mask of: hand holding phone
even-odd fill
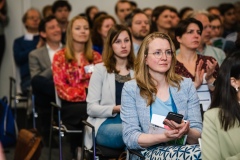
[[[181,124],[183,117],[183,115],[177,113],[171,112],[169,112],[166,118],[166,119],[171,120],[172,120],[177,123],[180,124]]]

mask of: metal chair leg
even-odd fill
[[[59,134],[59,160],[62,160],[62,142],[61,138],[62,134],[61,127],[61,113],[59,108],[58,111],[58,120]]]
[[[52,134],[53,130],[52,126],[53,120],[53,114],[54,108],[51,108],[51,120],[50,131],[49,144],[49,156],[48,160],[51,160],[51,153],[52,149],[51,145],[52,141],[52,138],[53,134],[52,136],[53,132]]]

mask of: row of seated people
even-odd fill
[[[202,123],[199,106],[199,101],[196,90],[203,82],[203,74],[206,73],[205,79],[209,87],[213,87],[212,84],[216,77],[216,68],[218,71],[216,60],[210,57],[196,55],[196,49],[200,43],[200,39],[202,30],[202,24],[195,19],[190,19],[180,22],[179,26],[180,30],[177,35],[183,50],[187,53],[192,54],[196,61],[198,58],[198,63],[193,66],[197,67],[194,75],[198,75],[199,79],[195,80],[193,84],[191,79],[182,78],[175,73],[179,67],[176,63],[182,63],[179,59],[183,54],[176,55],[174,46],[170,38],[165,34],[156,32],[146,37],[141,46],[136,59],[134,61],[134,57],[131,33],[127,27],[116,25],[109,31],[103,56],[103,63],[95,65],[93,73],[93,65],[102,61],[100,54],[92,51],[90,41],[88,23],[84,17],[77,16],[70,21],[67,32],[67,42],[65,48],[58,51],[54,56],[52,64],[53,76],[56,89],[59,96],[62,100],[62,105],[64,112],[63,121],[67,124],[74,126],[80,129],[82,128],[81,121],[89,116],[87,120],[95,126],[96,130],[96,142],[101,145],[116,148],[120,148],[126,146],[133,149],[142,149],[157,144],[178,138],[188,133],[187,143],[192,144],[197,143],[197,139],[201,136]],[[163,138],[158,139],[156,135],[148,134],[147,129],[151,121],[149,121],[153,114],[159,114],[165,116],[170,111],[181,113],[188,122],[180,125],[170,121],[171,130],[158,135]],[[74,153],[76,146],[81,146],[81,136],[72,138],[72,152]],[[91,148],[91,130],[88,129],[85,141],[86,147]],[[133,77],[133,69],[135,72],[135,79],[128,83],[131,85],[126,87],[125,91],[123,88],[124,83]],[[37,50],[29,54],[32,56],[37,55]],[[85,88],[88,88],[88,95],[86,99]],[[52,16],[52,20],[56,25],[56,20]],[[132,93],[124,93],[128,91],[132,89]],[[49,58],[48,52],[43,52]],[[140,125],[142,130],[135,127]],[[190,43],[194,38],[194,45]],[[87,99],[87,106],[83,105]],[[136,106],[130,106],[131,102]],[[42,86],[39,82],[37,86]],[[49,26],[46,22],[45,27]],[[132,135],[135,139],[131,140]],[[137,95],[140,97],[132,97]],[[151,137],[155,137],[150,141]]]
[[[175,47],[179,49],[179,44],[174,35],[175,29],[179,21],[180,14],[173,7],[165,5],[159,6],[153,9],[150,18],[146,15],[144,11],[137,9],[131,13],[130,5],[128,1],[120,1],[116,3],[115,10],[117,16],[123,24],[128,26],[132,34],[135,55],[136,55],[144,37],[145,37],[150,33],[157,31],[168,33],[175,43]],[[23,94],[27,94],[29,90],[31,77],[29,69],[28,56],[31,51],[35,49],[43,46],[45,42],[42,38],[39,38],[38,29],[41,18],[40,12],[32,7],[23,15],[22,21],[26,29],[26,34],[15,40],[13,45],[14,51],[14,58],[17,65],[20,69],[21,81],[21,89]],[[226,45],[216,37],[221,37],[223,25],[229,23],[226,14],[234,9],[234,5],[230,4],[226,5],[227,11],[221,14],[221,22],[219,17],[209,18],[208,13],[193,13],[187,16],[200,20],[203,24],[203,28],[201,44],[198,48],[199,55],[200,54],[211,56],[217,60],[220,66],[225,57],[222,46],[227,47],[226,54],[235,47],[234,42],[227,41]],[[93,44],[93,49],[101,54],[103,50],[104,43],[106,40],[108,30],[118,22],[110,15],[105,12],[99,12],[97,7],[89,7],[84,15],[87,17],[91,29],[91,37]],[[66,40],[66,31],[68,23],[68,18],[72,8],[68,1],[55,1],[50,9],[55,17],[61,29],[62,34],[61,39],[62,44],[64,45]],[[212,44],[211,40],[213,38],[217,38],[217,42]],[[120,9],[127,10],[121,16]],[[222,49],[215,48],[210,45],[215,45]],[[236,22],[236,18],[232,18],[232,21]],[[219,30],[216,34],[216,25]],[[164,15],[168,16],[165,20]],[[174,12],[176,16],[172,16]],[[230,24],[228,26],[236,26]],[[212,24],[215,28],[211,27]],[[89,20],[90,16],[92,20]],[[179,18],[172,18],[177,17]]]
[[[194,19],[188,19],[179,23],[178,30],[175,31],[176,38],[180,45],[180,51],[176,57],[174,45],[167,35],[154,33],[149,35],[149,41],[146,37],[139,49],[136,59],[134,61],[133,40],[132,35],[127,27],[117,25],[110,29],[107,36],[104,50],[103,51],[103,64],[96,65],[93,73],[93,65],[102,61],[100,54],[92,50],[90,35],[89,24],[86,18],[82,17],[75,17],[69,22],[66,37],[66,45],[62,50],[61,39],[61,31],[55,18],[49,17],[41,22],[43,28],[39,27],[39,32],[45,42],[45,46],[32,52],[29,57],[29,62],[32,80],[33,94],[47,96],[42,90],[50,89],[52,99],[54,96],[54,89],[53,80],[59,96],[62,100],[62,106],[64,111],[63,121],[67,124],[74,126],[78,128],[82,128],[81,121],[89,115],[88,121],[94,125],[97,131],[96,137],[97,143],[106,146],[120,148],[126,145],[130,148],[138,149],[128,145],[122,133],[121,125],[125,123],[122,113],[122,121],[119,113],[125,110],[121,100],[121,93],[124,83],[134,77],[132,71],[135,70],[135,76],[137,81],[138,87],[148,84],[153,86],[139,92],[142,98],[148,101],[145,106],[152,105],[146,109],[152,108],[155,115],[157,104],[153,107],[155,103],[160,103],[163,108],[170,106],[170,110],[162,111],[158,114],[165,116],[168,111],[172,111],[181,113],[189,123],[177,125],[172,122],[172,130],[182,130],[178,133],[171,131],[175,136],[171,137],[168,133],[160,135],[168,135],[172,138],[175,139],[187,133],[190,133],[188,144],[195,143],[201,132],[201,122],[199,106],[198,98],[199,94],[195,98],[196,103],[194,105],[190,104],[188,99],[181,102],[186,104],[183,109],[176,103],[170,86],[180,88],[186,80],[179,79],[174,70],[185,77],[190,77],[194,83],[195,91],[192,87],[192,83],[187,83],[192,91],[190,95],[195,95],[196,91],[204,82],[209,90],[214,90],[213,82],[215,81],[218,70],[218,64],[214,58],[196,54],[196,50],[201,43],[201,35],[204,30],[203,24],[199,21]],[[81,146],[81,136],[73,137],[71,141],[72,152],[74,154],[76,146]],[[86,140],[87,147],[92,147],[90,139],[91,132],[89,129]],[[106,132],[109,126],[113,126],[114,129],[110,128],[111,132],[118,133],[115,137],[109,138],[110,131]],[[137,141],[141,147],[145,147],[163,142],[161,138],[161,141],[141,145],[140,141]],[[86,97],[85,88],[89,88],[89,93],[87,99],[88,106],[85,105]],[[155,38],[166,41],[156,41],[153,47],[148,47]],[[160,78],[162,80],[161,76],[166,76],[166,82],[157,80]],[[140,80],[137,79],[137,72],[141,72]],[[49,81],[50,87],[42,82]],[[133,113],[138,113],[138,111],[132,113],[128,116],[133,118]],[[156,97],[151,100],[150,93]],[[136,66],[141,65],[142,71]],[[145,78],[143,80],[143,74],[147,74]],[[124,141],[119,142],[122,136]],[[144,82],[150,78],[150,82]],[[168,80],[169,76],[174,76]],[[191,114],[194,115],[192,120]],[[144,129],[142,132],[147,133]],[[44,102],[40,100],[39,103]],[[109,77],[111,82],[108,81]]]

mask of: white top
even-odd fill
[[[54,54],[62,48],[62,44],[60,43],[58,48],[55,50],[51,49],[49,45],[46,43],[46,47],[48,51],[49,57],[52,64],[53,60]]]

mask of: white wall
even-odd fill
[[[10,20],[10,22],[6,28],[5,32],[7,44],[6,42],[6,48],[4,57],[3,62],[0,69],[0,98],[4,95],[8,96],[9,92],[9,76],[16,76],[14,63],[13,58],[13,53],[12,48],[14,39],[24,34],[24,28],[22,23],[21,18],[24,12],[31,6],[37,8],[41,10],[44,5],[51,4],[55,1],[53,0],[8,0],[8,13]],[[158,5],[167,4],[174,6],[179,9],[185,6],[190,6],[196,9],[204,9],[208,7],[208,6],[212,6],[217,5],[224,2],[235,2],[238,0],[169,0],[135,0],[138,4],[139,8],[151,7],[153,8]],[[69,0],[70,4],[72,4],[72,11],[70,15],[70,18],[80,13],[84,12],[87,6],[94,5],[98,6],[99,10],[106,11],[114,16],[115,16],[114,9],[115,4],[118,0]]]

